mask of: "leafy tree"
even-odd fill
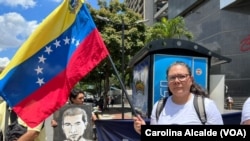
[[[145,24],[143,23],[136,24],[136,20],[137,21],[142,19],[141,15],[127,8],[125,4],[119,2],[119,0],[111,0],[108,6],[106,2],[100,2],[100,9],[98,10],[93,9],[89,6],[90,11],[96,25],[101,34],[104,41],[108,49],[113,62],[120,75],[119,75],[122,80],[121,72],[124,71],[125,80],[129,79],[130,70],[126,69],[128,65],[128,63],[131,59],[140,49],[144,47],[144,45],[146,38],[145,32],[146,28]],[[97,72],[104,72],[103,77],[104,77],[102,81],[105,81],[105,92],[109,91],[109,84],[116,83],[114,84],[119,84],[118,79],[109,79],[111,77],[116,77],[116,74],[110,61],[108,57],[106,60],[102,61],[100,65],[87,76],[83,78],[82,82],[87,83],[94,83],[99,90],[100,77]],[[122,70],[122,41],[124,41],[124,70]],[[110,21],[104,21],[97,18],[97,15],[105,17]],[[123,85],[129,86],[128,81],[124,81],[127,82]],[[124,31],[124,35],[122,38],[122,31]],[[124,30],[122,29],[124,24]],[[115,82],[110,82],[112,80]]]
[[[193,39],[193,34],[189,31],[186,29],[185,24],[183,17],[178,16],[178,17],[169,20],[165,17],[163,17],[160,22],[156,22],[153,26],[148,29],[147,33],[147,37],[146,41],[149,42],[156,39],[171,38],[186,38],[189,40]]]

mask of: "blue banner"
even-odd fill
[[[140,141],[141,139],[139,134],[135,132],[133,124],[133,120],[96,120],[95,122],[97,131],[97,135],[98,141]]]

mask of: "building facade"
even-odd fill
[[[188,2],[185,0],[168,0],[167,2],[168,8],[165,9],[168,18],[173,18],[177,16],[183,16],[187,27],[194,35],[194,42],[195,42],[221,55],[233,59],[230,63],[223,64],[211,67],[210,74],[225,74],[225,84],[228,89],[228,95],[232,96],[237,102],[238,98],[241,104],[246,98],[250,96],[250,86],[249,88],[250,80],[250,20],[250,1],[246,0],[189,0]],[[156,1],[157,0],[151,2],[155,5],[150,7],[155,7]],[[241,109],[242,104],[238,106],[239,107],[234,106],[238,109]],[[149,18],[145,12],[144,14],[144,18]],[[155,9],[154,10],[153,16],[156,14]],[[157,19],[153,18],[155,23]],[[151,0],[145,0],[146,1],[151,1]]]
[[[150,25],[151,25],[157,21],[162,17],[166,17],[167,15],[168,4],[168,0],[124,0],[125,4],[130,8],[134,10],[136,12],[141,14],[144,19],[148,19],[150,21],[145,24]]]
[[[225,74],[225,84],[228,88],[228,94],[237,100],[237,97],[242,103],[250,94],[250,88],[248,85],[250,82],[250,73],[249,75],[250,67],[248,66],[250,59],[250,2],[246,0],[230,0],[231,2],[228,0],[203,0],[199,5],[183,15],[184,16],[187,28],[193,33],[195,38],[195,42],[199,43],[204,46],[224,56],[231,58],[232,60],[230,63],[217,66],[211,68],[211,74]]]

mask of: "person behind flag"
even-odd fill
[[[241,124],[244,125],[250,125],[250,98],[249,96],[245,102],[244,102],[242,110],[241,120]]]
[[[74,90],[72,90],[69,97],[69,101],[66,103],[69,104],[82,105],[84,102],[84,96],[85,98],[84,92],[77,92]],[[56,120],[54,119],[52,119],[51,122],[51,126],[54,127],[58,126],[58,124]],[[57,110],[54,114],[54,117],[58,117],[59,112]]]
[[[213,100],[209,99],[206,95],[207,95],[205,91],[201,89],[201,87],[194,82],[194,79],[191,73],[191,70],[189,66],[183,62],[177,61],[168,68],[166,72],[169,90],[170,95],[167,100],[165,105],[159,117],[158,122],[156,119],[156,111],[158,102],[157,101],[153,107],[150,123],[152,125],[159,124],[163,125],[163,124],[167,125],[172,124],[181,124],[200,125],[202,124],[197,114],[193,105],[193,102],[195,95],[200,95],[204,96],[205,112],[206,112],[207,120],[206,125],[213,125],[211,124],[222,125],[223,123],[222,116],[215,104]],[[134,121],[134,128],[137,133],[141,134],[141,126],[146,124],[143,118],[139,114],[138,116],[133,117]]]
[[[76,89],[73,89],[70,94],[68,103],[66,104],[70,104],[79,105],[86,104],[84,103],[84,99],[85,95],[84,92]],[[52,127],[56,127],[58,124],[56,120],[54,119],[51,120],[51,125]],[[95,114],[92,115],[92,119],[93,121],[97,120],[97,116],[96,118]],[[59,114],[57,110],[54,114],[54,117],[58,117],[58,113]]]

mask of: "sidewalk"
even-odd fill
[[[124,108],[123,109],[121,104],[114,104],[113,107],[111,105],[108,109],[104,110],[100,115],[99,113],[100,119],[106,120],[104,119],[122,119],[122,114],[124,111],[124,119],[132,119],[133,115],[132,117],[131,109],[129,104],[124,104]]]
[[[241,110],[237,110],[233,109],[229,110],[228,109],[224,109],[223,113],[221,114],[234,113],[241,112]]]

